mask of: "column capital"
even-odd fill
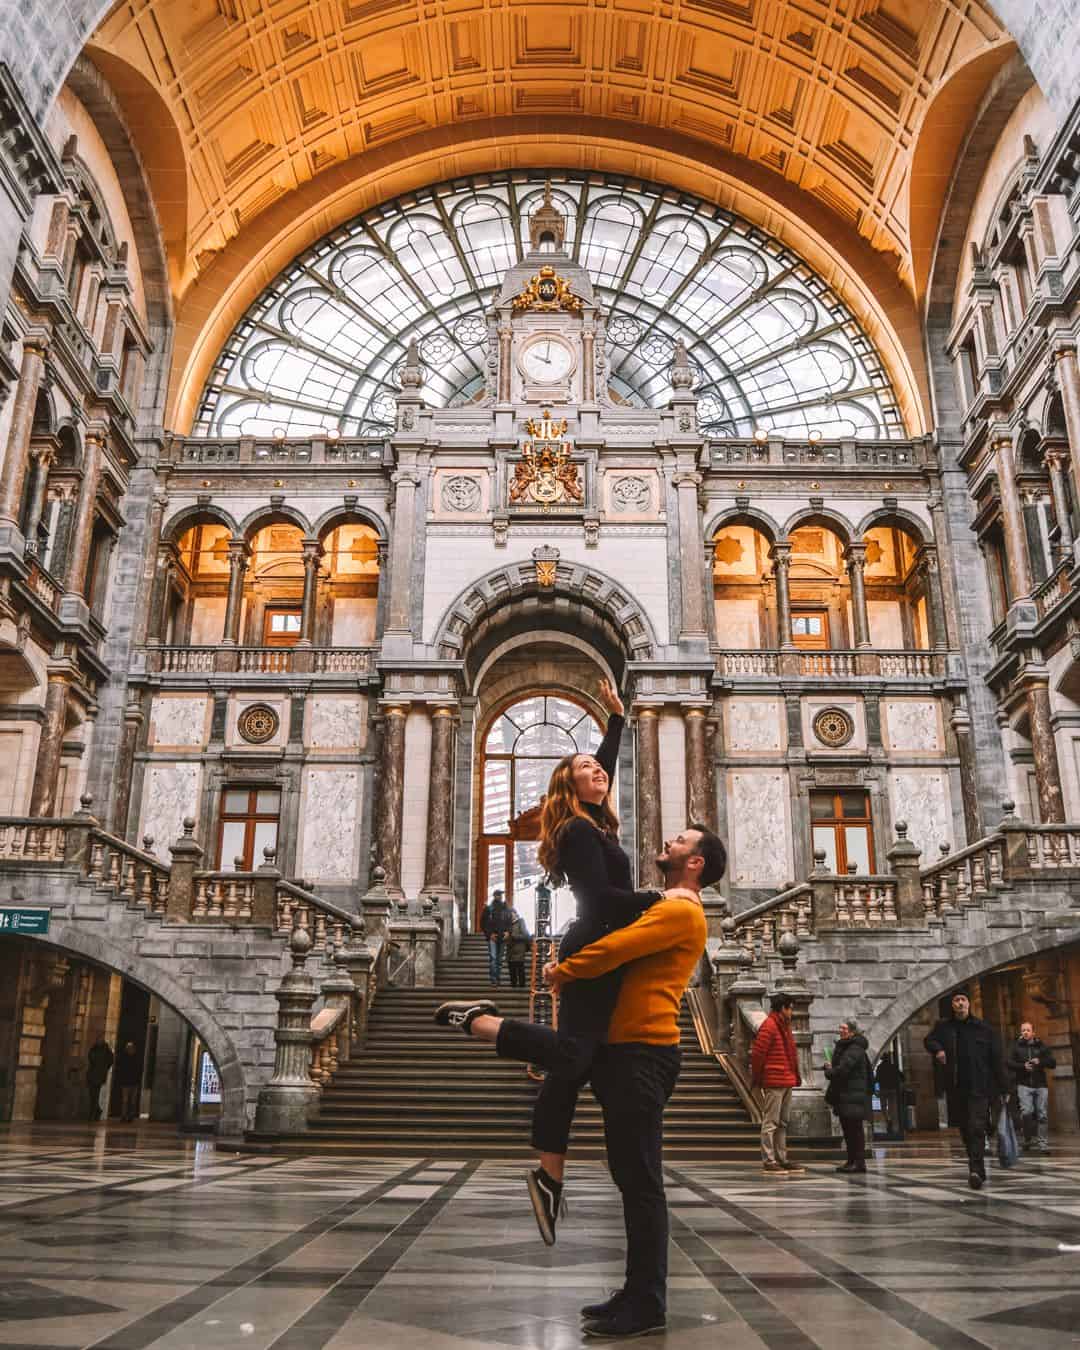
[[[51,343],[51,332],[43,329],[33,329],[24,336],[22,345],[23,355],[32,354],[43,359],[47,356]]]
[[[710,708],[698,703],[691,704],[685,703],[680,705],[684,718],[688,719],[697,718],[705,719],[709,714]]]
[[[323,553],[323,547],[321,542],[318,538],[310,537],[304,537],[301,542],[302,553],[306,564],[310,561],[317,562],[321,557]]]
[[[397,717],[406,718],[411,708],[411,703],[406,703],[397,702],[380,705],[379,711],[382,716],[387,717]]]
[[[1051,358],[1055,363],[1065,358],[1069,357],[1075,360],[1077,353],[1077,345],[1075,341],[1059,339],[1054,345],[1051,352]]]
[[[394,472],[391,476],[391,483],[396,487],[404,485],[418,486],[421,480],[419,472],[414,469],[403,469],[394,470]]]
[[[868,545],[863,541],[851,541],[843,551],[843,560],[850,571],[852,567],[862,568],[866,566]]]
[[[460,709],[457,705],[439,704],[431,707],[430,714],[432,718],[441,718],[456,719],[460,714]]]
[[[768,550],[768,559],[776,565],[785,566],[789,564],[793,546],[789,541],[774,541]]]
[[[41,444],[36,446],[32,446],[30,450],[30,457],[34,462],[39,464],[43,467],[48,468],[51,464],[55,454],[55,448],[50,444]]]
[[[676,487],[687,486],[699,487],[703,480],[702,475],[695,471],[687,471],[677,471],[672,478],[672,482]]]

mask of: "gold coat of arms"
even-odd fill
[[[545,264],[521,292],[512,300],[512,308],[515,313],[533,309],[540,312],[552,312],[562,310],[572,313],[582,313],[583,300],[572,293],[569,282],[558,275],[553,265]]]
[[[546,512],[554,505],[568,503],[581,504],[585,498],[577,464],[571,463],[569,443],[564,440],[568,420],[552,418],[550,411],[546,409],[540,419],[530,419],[526,427],[530,438],[523,443],[521,459],[517,462],[509,486],[510,505],[534,504]]]

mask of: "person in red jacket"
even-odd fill
[[[806,1170],[791,1162],[787,1155],[786,1133],[789,1120],[792,1089],[801,1085],[796,1044],[790,1027],[794,1003],[790,995],[779,993],[772,996],[770,1003],[771,1011],[761,1025],[752,1044],[751,1059],[752,1084],[762,1090],[763,1104],[761,1139],[764,1171],[770,1173],[802,1172]]]

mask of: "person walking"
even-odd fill
[[[861,1033],[855,1019],[850,1017],[839,1024],[837,1041],[834,1046],[831,1062],[825,1066],[824,1072],[829,1084],[825,1094],[825,1101],[839,1118],[846,1148],[846,1162],[835,1170],[845,1173],[866,1173],[866,1151],[865,1122],[870,1115],[873,1078],[873,1071],[867,1054],[868,1042]]]
[[[924,1046],[933,1056],[944,1085],[950,1124],[958,1129],[966,1151],[971,1189],[979,1190],[986,1181],[985,1142],[989,1113],[993,1099],[1008,1096],[1009,1084],[1000,1038],[991,1025],[970,1013],[970,997],[967,989],[959,989],[951,997],[951,1016],[940,1020],[925,1039]]]
[[[1019,1036],[1010,1049],[1008,1065],[1015,1077],[1018,1103],[1024,1127],[1025,1148],[1035,1146],[1039,1152],[1049,1152],[1048,1127],[1048,1102],[1049,1094],[1047,1071],[1056,1068],[1056,1060],[1053,1054],[1035,1034],[1034,1027],[1030,1020],[1021,1024]],[[1029,1141],[1029,1123],[1032,1130],[1037,1130],[1037,1140]]]
[[[516,909],[511,901],[508,906],[508,911],[511,921],[507,936],[507,961],[511,987],[524,988],[526,984],[525,963],[533,939],[523,917]]]
[[[891,1137],[903,1137],[903,1098],[904,1074],[888,1051],[881,1056],[877,1069],[875,1083],[880,1099],[886,1122],[886,1133]]]
[[[97,1121],[101,1119],[102,1113],[100,1095],[114,1061],[113,1051],[102,1033],[88,1051],[86,1076],[89,1099],[89,1121]]]
[[[137,1118],[139,1111],[139,1095],[142,1075],[143,1057],[135,1042],[129,1040],[123,1047],[116,1061],[115,1073],[121,1096],[121,1104],[120,1108],[122,1120],[129,1123]]]
[[[792,1090],[801,1085],[797,1049],[791,1029],[794,1002],[790,995],[778,993],[770,998],[770,1012],[758,1030],[751,1047],[751,1076],[753,1086],[762,1090],[763,1110],[761,1129],[761,1144],[764,1172],[789,1174],[806,1171],[789,1159],[787,1149],[787,1129],[789,1122]]]
[[[480,924],[481,931],[487,940],[489,959],[489,982],[494,986],[501,984],[501,971],[504,948],[510,925],[507,906],[504,900],[504,892],[497,888],[493,893],[492,899],[481,913]]]
[[[577,903],[577,913],[559,943],[560,962],[614,930],[630,923],[662,896],[658,890],[633,888],[630,860],[618,842],[619,822],[610,801],[623,725],[623,704],[612,684],[606,678],[599,683],[599,700],[610,714],[604,736],[595,754],[568,754],[554,768],[543,804],[539,860],[555,884],[569,884]],[[436,1010],[435,1021],[493,1041],[496,1037],[473,1030],[473,1018],[483,1015],[504,1028],[496,1052],[505,1057],[541,1064],[547,1071],[534,1106],[531,1140],[540,1157],[525,1179],[541,1236],[550,1246],[555,1240],[556,1223],[563,1209],[562,1192],[570,1132],[580,1088],[587,1081],[595,1052],[605,1037],[623,974],[615,967],[603,975],[570,983],[559,1003],[557,1040],[543,1062],[534,1056],[526,1022],[498,1018],[498,1006],[488,1001],[448,1002]]]

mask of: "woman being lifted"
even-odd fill
[[[598,698],[609,714],[605,735],[595,755],[579,753],[564,757],[552,772],[542,812],[539,859],[554,884],[570,886],[577,903],[577,913],[560,942],[560,962],[607,934],[634,921],[662,892],[633,889],[630,860],[618,842],[619,822],[610,801],[624,719],[624,706],[610,681],[603,679]],[[438,1025],[462,1028],[467,1035],[495,1044],[499,1056],[540,1064],[548,1070],[534,1106],[531,1141],[539,1156],[539,1166],[528,1173],[527,1184],[541,1234],[547,1244],[555,1242],[555,1225],[561,1212],[564,1170],[570,1132],[579,1090],[588,1080],[594,1054],[604,1040],[619,991],[623,970],[619,968],[595,979],[569,982],[561,993],[557,1033],[516,1019],[499,1018],[496,1005],[486,1000],[446,1002],[434,1014]]]

